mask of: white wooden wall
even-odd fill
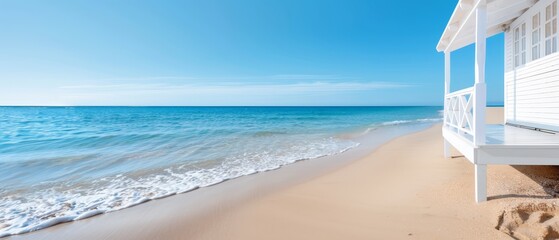
[[[531,18],[535,12],[542,8],[551,1],[544,0],[539,2],[531,9],[512,24],[509,30],[505,34],[505,118],[507,123],[519,124],[534,127],[559,131],[559,53],[552,54],[533,61],[528,61],[524,66],[514,67],[514,30],[519,24],[526,23],[528,29],[531,29]],[[531,31],[527,30],[527,51],[530,51],[531,47],[530,35]],[[528,53],[527,60],[530,60],[530,53]]]

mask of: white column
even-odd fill
[[[475,164],[475,199],[477,203],[483,202],[487,200],[487,169],[487,165],[483,164]]]
[[[446,52],[444,53],[445,59],[445,75],[444,96],[444,109],[443,114],[444,112],[443,129],[446,125],[448,116],[447,117],[448,111],[448,103],[446,97],[450,92],[450,79],[451,75],[450,70],[450,60],[451,54],[450,52]],[[444,157],[449,159],[450,155],[450,143],[445,139],[443,139],[444,143]]]
[[[485,143],[485,121],[486,95],[485,72],[486,50],[486,23],[487,19],[486,6],[486,0],[480,0],[480,3],[475,10],[476,19],[475,50],[475,74],[474,97],[473,127],[474,133],[474,144],[477,146]]]
[[[475,42],[475,71],[474,100],[473,124],[474,138],[474,144],[476,147],[485,143],[485,121],[486,95],[485,72],[486,50],[486,32],[487,12],[486,0],[480,0],[479,6],[475,9],[476,19]],[[487,166],[484,164],[478,164],[479,160],[477,156],[474,157],[475,169],[475,198],[477,203],[486,201],[487,196]]]

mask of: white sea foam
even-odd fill
[[[434,123],[439,122],[443,120],[442,118],[421,118],[423,119],[405,120],[399,120],[389,121],[371,125],[371,126],[366,129],[360,134],[362,135],[367,134],[381,127],[392,126],[407,124],[428,123]]]
[[[251,174],[273,170],[298,161],[337,154],[358,146],[356,142],[329,137],[322,140],[304,143],[294,143],[287,146],[259,149],[239,155],[234,155],[207,168],[189,164],[171,167],[159,172],[138,177],[121,174],[92,181],[91,185],[73,186],[62,188],[53,187],[21,195],[17,193],[4,195],[0,202],[0,237],[29,232],[65,222],[80,220],[104,213],[131,207],[148,201],[194,190],[198,188],[211,186],[227,180]]]
[[[71,220],[79,220],[88,218],[94,216],[104,213],[104,211],[102,210],[97,209],[93,210],[87,211],[79,215],[73,219]]]
[[[412,123],[421,123],[438,122],[443,120],[440,118],[427,118],[423,119],[405,120],[399,120],[384,122],[379,125],[385,126],[396,125]]]

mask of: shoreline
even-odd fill
[[[251,199],[253,195],[261,196],[308,180],[328,173],[366,156],[385,143],[395,138],[423,130],[435,124],[428,122],[417,122],[419,123],[389,125],[372,130],[356,138],[360,144],[356,147],[337,154],[310,159],[304,159],[272,169],[225,180],[206,186],[195,188],[191,190],[145,201],[118,210],[95,214],[78,220],[60,222],[41,229],[19,234],[7,236],[1,239],[55,239],[66,238],[65,234],[56,237],[50,235],[57,234],[59,228],[66,232],[65,228],[72,228],[76,225],[96,225],[100,218],[110,217],[114,214],[119,214],[149,205],[167,205],[161,202],[171,198],[180,198],[184,195],[206,195],[205,191],[213,192],[219,192],[225,188],[234,199],[229,203],[220,203],[216,205],[231,205],[244,199]],[[207,206],[203,203],[197,203],[189,208],[198,206],[202,209],[193,209],[193,212],[211,211],[212,206]],[[239,187],[243,189],[244,185],[252,185],[253,191],[235,193]],[[187,197],[184,201],[198,202],[200,197],[194,197],[194,201]],[[91,239],[97,238],[96,234],[92,234]],[[220,196],[225,200],[228,196]],[[220,188],[213,190],[208,189]]]
[[[474,166],[454,150],[452,159],[443,158],[440,123],[426,129],[391,138],[388,142],[380,142],[378,148],[372,143],[363,143],[364,151],[348,151],[336,161],[334,157],[327,161],[303,161],[285,166],[278,170],[245,176],[206,188],[142,204],[138,206],[75,222],[61,224],[39,231],[13,236],[7,239],[276,239],[512,239],[537,239],[555,235],[558,231],[559,213],[555,189],[559,184],[559,167],[547,166],[488,166],[488,191],[489,201],[479,204],[474,202]],[[488,110],[488,122],[499,122],[502,117],[502,108]],[[367,147],[372,147],[369,152],[365,151]]]

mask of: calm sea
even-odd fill
[[[0,237],[43,228],[57,223],[85,218],[97,214],[129,207],[146,201],[188,191],[245,175],[274,169],[301,160],[318,158],[343,152],[359,145],[358,137],[364,134],[374,134],[375,129],[404,124],[431,124],[440,120],[440,107],[0,107]]]

